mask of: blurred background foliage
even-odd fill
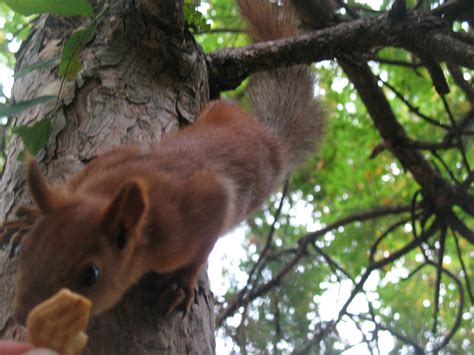
[[[316,246],[274,287],[223,321],[218,333],[218,350],[243,354],[288,353],[305,347],[311,353],[412,353],[417,351],[411,341],[426,349],[434,347],[453,328],[459,304],[459,283],[444,272],[436,295],[436,267],[426,264],[425,253],[437,254],[439,242],[412,251],[371,274],[363,289],[353,300],[336,327],[325,333],[320,332],[340,316],[338,312],[350,296],[351,291],[368,267],[370,249],[376,240],[397,225],[378,245],[374,258],[380,259],[401,248],[414,238],[410,212],[351,223],[334,229],[317,240]],[[419,186],[393,155],[385,151],[371,158],[373,150],[381,143],[381,139],[355,89],[336,62],[326,61],[312,66],[319,80],[315,90],[330,117],[326,136],[319,149],[290,179],[287,193],[278,192],[240,230],[246,234],[242,247],[243,252],[237,269],[222,263],[227,292],[216,295],[219,312],[232,302],[246,284],[246,276],[257,261],[261,252],[265,249],[265,259],[251,279],[250,286],[255,289],[271,280],[292,257],[300,239],[310,232],[320,229],[345,217],[379,207],[410,206]],[[408,52],[393,48],[382,48],[373,55],[378,59],[369,62],[372,72],[377,75],[394,112],[410,137],[417,141],[442,141],[447,129],[430,123],[423,117],[429,117],[443,125],[450,125],[450,120],[426,69]],[[226,0],[199,1],[185,0],[185,14],[190,28],[206,53],[223,48],[244,46],[249,43],[234,2]],[[462,238],[457,238],[448,230],[442,265],[460,280],[464,293],[461,323],[443,353],[469,353],[474,347],[474,306],[472,296],[474,280],[474,247]],[[32,28],[35,17],[15,13],[0,1],[0,104],[9,104],[15,53]],[[469,173],[458,149],[445,149],[436,156],[427,150],[421,152],[448,180],[455,178],[462,181]],[[463,117],[472,107],[464,92],[456,85],[446,68],[442,66],[451,89],[447,99],[454,117]],[[341,2],[356,9],[362,16],[374,16],[389,9],[393,1],[346,0]],[[3,151],[12,132],[13,116],[3,113],[0,122],[0,136],[2,140],[0,164],[4,162]],[[239,88],[222,96],[242,101],[247,106],[245,81]],[[472,136],[466,135],[463,141],[468,162],[474,163]],[[411,8],[420,2],[422,9],[435,8],[442,0],[417,1],[406,1]],[[472,27],[466,22],[455,22],[455,30],[472,34]],[[271,242],[267,245],[277,209],[281,202],[282,206]],[[440,300],[436,333],[433,327],[436,298]],[[473,87],[473,72],[463,69],[462,76]],[[472,228],[474,224],[471,218],[464,216],[464,222]],[[342,19],[348,14],[341,7],[337,13]],[[407,101],[422,115],[417,114],[407,106]],[[324,334],[319,341],[313,341],[315,334]]]

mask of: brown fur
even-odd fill
[[[176,273],[166,292],[167,300],[164,308],[170,311],[178,307],[189,309],[193,299],[197,276],[219,236],[240,222],[262,203],[284,178],[290,169],[312,148],[319,132],[317,114],[312,102],[312,80],[306,68],[298,67],[262,74],[255,80],[253,91],[256,115],[261,123],[232,103],[216,100],[206,106],[194,125],[164,139],[155,147],[145,150],[133,146],[117,148],[100,156],[63,185],[49,186],[34,160],[28,162],[26,171],[29,189],[40,211],[31,213],[34,221],[23,241],[17,271],[14,315],[22,323],[33,307],[64,286],[93,300],[92,314],[97,315],[116,304],[128,288],[147,272]],[[295,25],[284,25],[276,10],[263,6],[263,1],[239,1],[245,17],[254,25],[253,37],[258,40],[295,34]],[[101,276],[97,283],[84,288],[81,276],[90,264],[100,268]]]
[[[253,112],[260,122],[269,128],[287,148],[288,154],[286,163],[289,171],[304,160],[308,154],[314,150],[323,134],[325,123],[325,117],[320,106],[313,96],[314,78],[308,67],[302,66],[294,66],[256,74],[251,79],[250,94]],[[258,42],[278,39],[293,36],[298,33],[298,22],[294,11],[287,0],[284,6],[277,6],[265,0],[237,0],[242,14],[249,26],[249,35],[253,40]]]
[[[254,42],[261,42],[268,41],[290,37],[297,34],[298,19],[294,16],[293,9],[289,5],[285,4],[285,11],[282,11],[281,7],[264,0],[236,0],[242,16],[248,24],[249,30],[249,35]]]

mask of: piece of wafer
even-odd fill
[[[27,321],[27,328],[31,343],[36,347],[50,348],[62,355],[77,355],[86,346],[88,338],[84,331],[88,323],[91,305],[91,301],[78,294],[74,293],[67,289],[62,289],[53,296],[40,304],[33,309],[28,316]]]

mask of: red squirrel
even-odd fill
[[[257,74],[252,77],[250,89],[253,116],[245,112],[236,104],[225,101],[211,101],[201,112],[195,124],[164,138],[159,144],[146,150],[135,146],[119,147],[99,156],[66,183],[49,185],[36,162],[31,158],[26,165],[27,185],[36,205],[33,209],[23,208],[22,213],[27,216],[25,222],[7,222],[3,230],[6,236],[9,226],[24,229],[16,276],[16,289],[14,303],[14,318],[22,324],[32,308],[64,286],[92,300],[91,315],[96,316],[114,306],[128,289],[147,272],[174,273],[174,277],[169,287],[172,293],[171,302],[165,306],[168,311],[179,309],[189,310],[192,304],[198,275],[219,236],[238,224],[260,205],[296,165],[302,162],[321,138],[324,116],[313,96],[314,80],[307,66],[295,66]],[[238,0],[241,12],[248,24],[252,41],[259,42],[292,36],[297,33],[297,20],[286,6],[284,11],[264,0]]]

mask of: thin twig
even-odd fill
[[[201,31],[199,31],[194,34],[198,35],[202,35],[219,34],[225,33],[240,34],[244,34],[247,32],[243,29],[233,28],[218,28],[214,29],[207,30]]]
[[[370,60],[373,61],[386,65],[399,66],[409,68],[415,70],[423,66],[423,64],[418,62],[413,63],[405,61],[399,60],[395,60],[384,58],[375,57],[371,57]]]
[[[461,70],[459,67],[452,64],[448,62],[447,67],[449,71],[455,82],[464,93],[469,101],[474,105],[474,89],[464,78]]]
[[[401,226],[405,225],[407,223],[411,220],[410,218],[406,218],[399,221],[392,225],[384,232],[377,238],[376,242],[372,245],[370,249],[369,256],[370,262],[373,262],[374,260],[377,247],[388,235],[397,229]]]
[[[383,83],[383,85],[390,89],[395,95],[398,98],[406,105],[409,110],[422,119],[429,123],[438,127],[446,130],[450,129],[450,126],[441,123],[436,120],[435,119],[424,114],[416,107],[409,102],[396,88],[389,83],[383,80],[380,76],[376,76],[379,81]]]
[[[461,183],[451,170],[449,166],[448,165],[436,151],[431,151],[432,155],[440,162],[445,170],[448,174],[451,179],[456,185],[460,185]],[[432,162],[434,165],[436,164],[432,161]]]
[[[433,334],[436,334],[437,330],[438,319],[440,299],[440,291],[442,274],[445,245],[446,235],[447,231],[447,227],[443,226],[440,230],[439,247],[437,267],[435,287],[434,302],[433,320],[432,331]]]
[[[462,257],[462,253],[459,244],[459,242],[457,234],[455,230],[451,229],[453,233],[456,247],[457,254],[459,259],[464,276],[465,284],[466,282],[466,287],[471,304],[472,305],[474,306],[474,298],[473,291],[470,284],[469,277],[466,266]]]
[[[410,206],[401,206],[399,207],[385,207],[377,208],[360,213],[353,214],[327,226],[315,232],[309,234],[301,238],[298,243],[299,247],[292,258],[280,271],[274,278],[255,290],[248,292],[239,292],[239,295],[229,302],[228,306],[220,312],[216,319],[216,324],[218,328],[225,319],[235,313],[238,308],[244,304],[250,302],[264,294],[279,283],[284,276],[290,272],[303,256],[307,255],[307,246],[326,234],[342,226],[356,222],[368,220],[394,214],[406,213],[410,210]],[[403,248],[393,254],[395,259],[401,256],[407,249]]]
[[[278,207],[273,217],[273,221],[270,227],[270,230],[267,236],[266,242],[264,247],[261,252],[257,261],[253,266],[249,273],[248,278],[247,285],[249,285],[252,278],[254,274],[260,265],[266,257],[272,243],[276,227],[276,223],[278,222],[283,207],[284,201],[289,191],[289,183],[287,179],[284,186]]]
[[[373,322],[375,324],[376,328],[378,328],[382,330],[390,332],[391,334],[404,343],[411,345],[414,349],[416,354],[425,354],[425,353],[424,349],[417,344],[416,341],[407,336],[403,334],[391,327],[381,322],[377,322],[372,319],[361,314],[352,314],[353,317],[356,317],[364,320]]]
[[[455,322],[449,332],[444,338],[442,342],[436,347],[432,351],[432,353],[436,354],[449,343],[449,342],[461,325],[462,320],[462,316],[464,305],[464,292],[461,281],[451,272],[443,267],[442,270],[443,272],[456,283],[458,290],[459,298],[458,313],[457,311]],[[436,267],[438,266],[430,261],[426,262]]]
[[[357,284],[352,291],[351,294],[339,312],[338,321],[341,319],[344,314],[346,314],[348,306],[352,303],[352,301],[355,297],[362,289],[365,283],[370,275],[373,271],[381,268],[391,263],[403,255],[404,255],[418,246],[429,239],[439,228],[439,224],[438,220],[435,220],[427,231],[426,231],[417,238],[406,245],[402,248],[390,255],[390,256],[375,262],[371,263],[364,273],[360,278]]]
[[[462,158],[465,167],[467,171],[471,171],[470,165],[467,159],[466,152],[463,143],[462,138],[459,132],[457,125],[456,120],[455,120],[448,102],[444,94],[441,97],[446,113],[447,112],[449,120],[450,120],[453,131],[458,141],[458,145]]]

